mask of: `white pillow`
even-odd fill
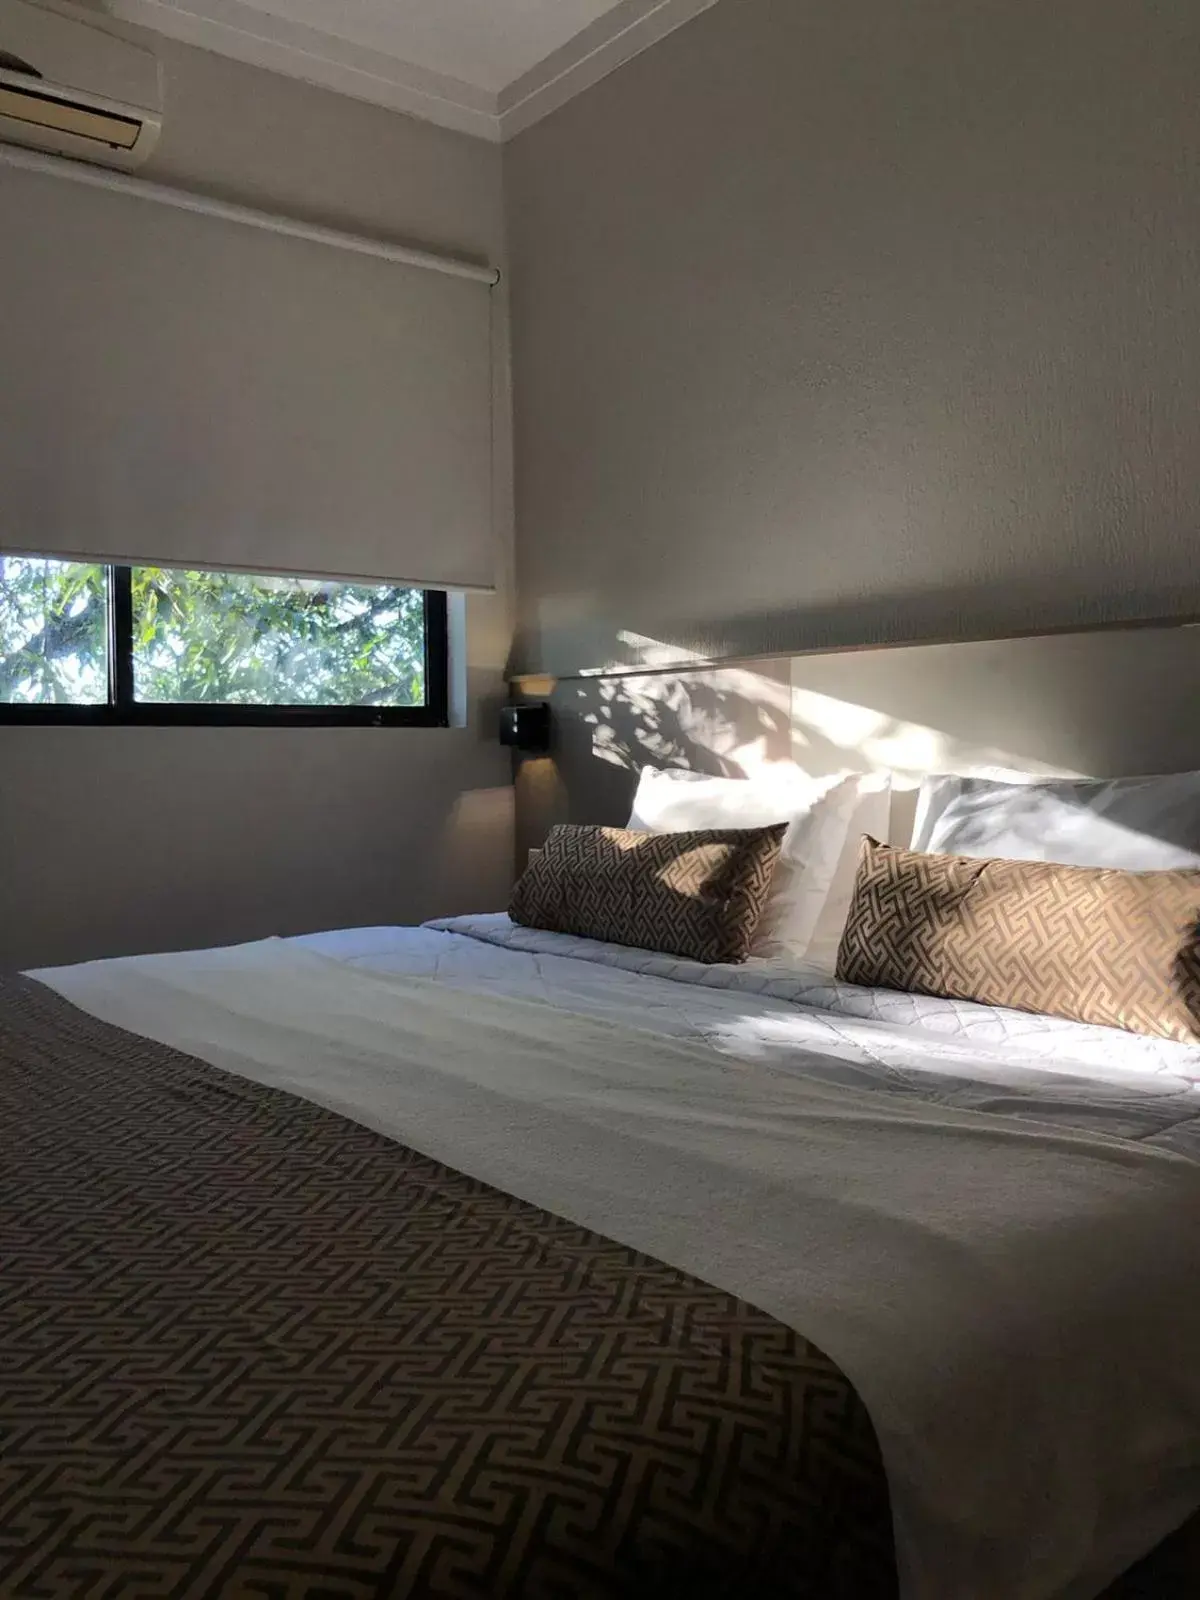
[[[853,896],[862,837],[866,834],[883,843],[888,841],[892,797],[890,772],[844,774],[815,807],[797,847],[806,858],[806,868],[791,891],[783,916],[783,955],[791,962],[833,977],[838,950]]]
[[[1137,871],[1162,870],[1200,866],[1200,773],[1109,780],[1033,778],[1023,782],[948,775],[930,776],[922,783],[912,841],[913,849],[973,856],[988,856]]]
[[[789,762],[768,766],[752,779],[708,778],[685,772],[643,768],[628,825],[640,831],[671,832],[714,827],[758,827],[785,820],[790,823],[752,953],[832,973],[853,890],[859,840],[864,831],[886,841],[890,806],[890,777],[886,774],[837,774],[816,779]]]
[[[679,769],[642,768],[627,827],[632,830],[663,833],[712,828],[754,828],[789,820],[799,811],[810,806],[836,779],[814,779],[790,761],[766,765],[753,779],[716,777]]]

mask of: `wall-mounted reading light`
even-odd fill
[[[500,743],[527,753],[545,753],[550,748],[551,722],[551,708],[548,702],[504,705],[500,714]]]

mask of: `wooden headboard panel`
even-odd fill
[[[997,770],[1109,776],[1200,769],[1200,626],[1100,630],[977,642],[896,647],[553,681],[523,680],[514,686],[519,698],[549,698],[555,715],[551,756],[517,762],[517,860],[558,820],[624,824],[640,767],[647,763],[743,777],[763,762],[792,759],[813,773],[889,767],[901,775],[891,838],[907,843],[914,801],[904,796],[926,772]]]

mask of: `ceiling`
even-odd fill
[[[103,0],[104,9],[115,16],[238,59],[489,139],[503,140],[539,119],[712,4],[716,0]]]

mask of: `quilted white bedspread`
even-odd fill
[[[537,1000],[577,1015],[603,1017],[674,1037],[693,1038],[748,1061],[775,1061],[833,1081],[972,1109],[1022,1116],[1146,1141],[1200,1159],[1200,1047],[992,1007],[846,985],[778,963],[752,961],[742,966],[708,966],[689,960],[518,926],[501,914],[443,919],[422,928],[379,927],[323,933],[292,941],[365,970],[431,977],[452,987]]]
[[[848,1374],[871,1410],[889,1473],[905,1600],[1086,1600],[1200,1505],[1200,1182],[1196,1052],[1092,1028],[839,988],[770,966],[719,970],[512,927],[504,918],[473,918],[420,929],[367,929],[212,951],[104,962],[32,974],[98,1017],[329,1106],[523,1198],[659,1257],[761,1306],[818,1342]]]

